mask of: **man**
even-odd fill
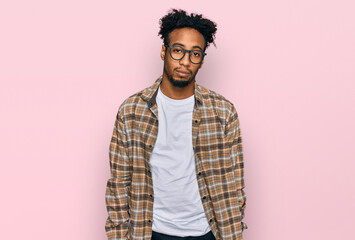
[[[163,75],[156,80],[153,85],[129,97],[120,105],[116,119],[110,146],[110,158],[111,178],[107,181],[106,200],[108,215],[105,227],[108,239],[132,239],[136,240],[145,239],[160,240],[197,239],[242,240],[242,231],[248,227],[243,221],[246,198],[244,191],[244,170],[240,127],[238,115],[232,103],[222,96],[197,84],[194,79],[204,61],[205,51],[209,44],[214,42],[214,36],[217,29],[215,23],[197,14],[187,15],[186,11],[174,9],[160,20],[160,34],[164,42],[161,51],[161,58],[164,62]]]

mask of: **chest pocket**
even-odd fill
[[[217,175],[222,175],[233,170],[233,164],[231,160],[231,145],[225,135],[221,134],[222,135],[217,135],[206,137],[206,139],[202,141],[201,148],[201,154],[200,154],[203,167],[205,171],[212,172]]]

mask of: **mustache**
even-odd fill
[[[174,70],[186,72],[190,72],[188,73],[192,74],[192,71],[188,69],[175,68]]]

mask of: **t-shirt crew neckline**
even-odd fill
[[[187,98],[183,99],[173,99],[163,94],[160,88],[160,85],[158,89],[159,92],[158,92],[161,97],[162,97],[167,101],[168,101],[173,104],[178,105],[183,105],[191,102],[194,101],[194,94],[191,96]]]

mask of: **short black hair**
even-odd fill
[[[213,43],[215,47],[216,45],[214,41],[217,28],[217,24],[209,19],[205,18],[200,14],[192,13],[189,15],[183,10],[171,9],[168,14],[164,16],[159,20],[160,26],[160,30],[158,34],[163,41],[165,46],[169,44],[169,35],[173,30],[186,27],[193,28],[198,31],[203,35],[205,42],[205,47],[204,51],[208,47],[210,43]]]

